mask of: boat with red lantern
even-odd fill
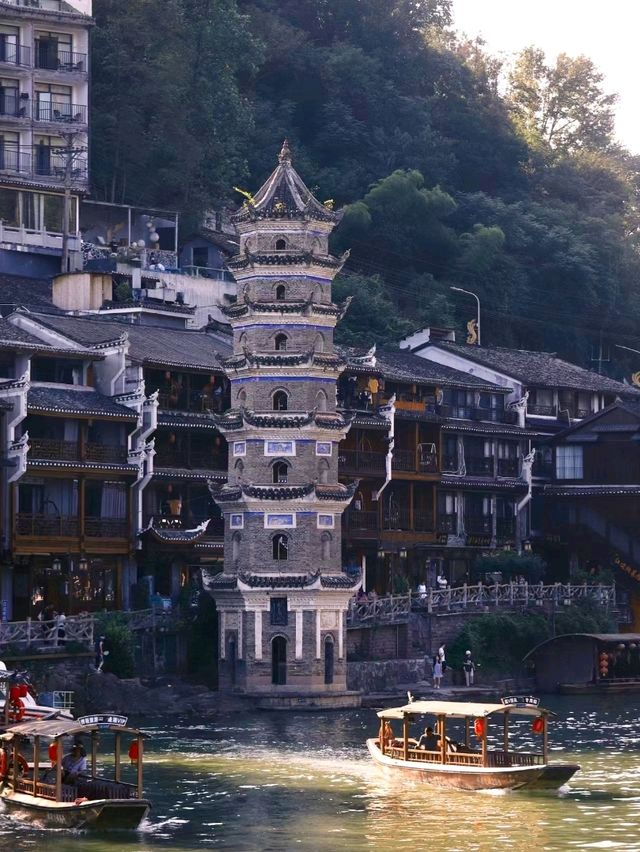
[[[548,728],[551,711],[541,708],[537,699],[530,696],[517,696],[502,699],[500,704],[448,701],[412,701],[404,706],[378,711],[380,726],[378,738],[367,739],[368,750],[376,764],[390,774],[397,774],[440,787],[464,790],[515,789],[557,789],[567,782],[581,767],[577,764],[549,763]],[[510,726],[515,721],[516,733],[539,738],[541,748],[527,751],[514,750]],[[430,723],[419,738],[412,736],[411,726],[426,719]],[[394,724],[401,723],[401,732],[394,730]],[[522,717],[529,717],[530,723],[526,724]]]
[[[74,718],[69,708],[57,708],[39,702],[37,694],[27,671],[7,670],[5,665],[0,660],[0,728],[5,729],[11,725],[23,721],[47,718],[55,715],[69,719]],[[73,693],[64,693],[70,695]]]
[[[128,726],[127,717],[116,714],[96,714],[75,720],[60,718],[22,722],[7,729],[0,737],[0,797],[10,816],[48,828],[136,829],[150,809],[150,802],[143,797],[143,750],[144,736],[139,729]],[[104,774],[104,767],[98,757],[98,745],[104,743],[110,733],[113,746],[113,758],[108,763],[113,776]],[[123,745],[127,750],[129,768],[122,759]],[[131,738],[127,746],[123,741],[124,737]]]

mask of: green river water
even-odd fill
[[[558,850],[591,849],[640,851],[640,695],[605,699],[594,697],[564,698],[548,697],[543,703],[559,714],[549,737],[556,759],[579,761],[583,769],[562,793],[447,793],[382,778],[367,756],[363,741],[378,729],[374,710],[313,714],[234,714],[220,718],[215,725],[142,726],[150,734],[145,761],[145,789],[154,806],[149,818],[135,834],[98,834],[34,830],[0,815],[0,850],[46,850],[50,852],[162,852],[214,848],[240,850],[350,850]],[[523,725],[513,738],[516,746],[534,745],[530,728]]]

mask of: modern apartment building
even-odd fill
[[[0,271],[37,275],[59,272],[63,248],[65,189],[68,196],[69,210],[68,245],[71,269],[81,264],[78,218],[80,197],[88,191],[89,93],[89,35],[93,22],[91,16],[92,0],[0,0]]]

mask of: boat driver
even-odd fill
[[[87,770],[87,762],[84,749],[81,743],[76,742],[69,753],[63,757],[62,763],[63,777],[63,783],[72,784],[76,782],[79,775]]]
[[[422,748],[428,751],[440,751],[440,741],[438,736],[434,732],[432,727],[429,726],[424,729],[424,733],[420,737],[417,744],[417,748]]]

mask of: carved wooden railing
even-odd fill
[[[411,611],[431,613],[475,611],[491,607],[501,607],[507,609],[519,609],[531,606],[563,606],[581,599],[593,600],[606,609],[614,608],[616,604],[616,586],[577,584],[531,584],[527,582],[490,585],[479,584],[443,589],[430,589],[423,593],[415,592],[404,595],[393,595],[371,599],[352,598],[347,615],[347,626],[355,627],[381,623],[389,624],[407,622]]]

